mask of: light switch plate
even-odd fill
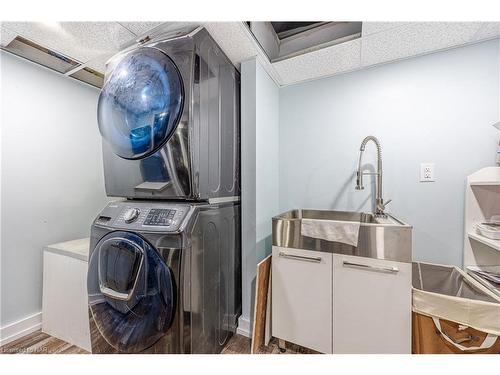
[[[420,182],[434,182],[435,180],[435,164],[433,163],[421,163],[420,166]]]

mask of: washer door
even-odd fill
[[[122,352],[139,352],[151,346],[167,332],[172,323],[175,310],[174,281],[169,268],[149,243],[141,237],[133,233],[119,231],[110,233],[101,239],[96,246],[89,261],[88,280],[89,307],[98,330],[107,342],[115,349]]]
[[[98,106],[98,121],[100,132],[115,153],[119,156],[126,159],[139,159],[152,154],[160,148],[170,137],[174,131],[181,117],[183,107],[184,95],[183,85],[181,76],[173,61],[164,53],[157,49],[149,47],[142,47],[126,54],[107,77],[99,97]]]

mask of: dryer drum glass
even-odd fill
[[[183,84],[180,74],[172,60],[164,53],[157,49],[149,47],[143,47],[128,53],[123,57],[107,77],[100,95],[98,105],[98,123],[101,134],[116,154],[126,159],[138,159],[150,155],[160,148],[170,137],[179,122],[182,113],[183,97]]]

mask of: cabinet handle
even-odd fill
[[[280,251],[278,255],[280,257],[297,260],[312,262],[319,263],[323,260],[322,259],[321,257],[311,257],[295,255],[285,253]]]
[[[379,267],[368,265],[356,263],[349,262],[347,261],[343,261],[343,266],[352,268],[363,269],[377,272],[386,273],[398,273],[399,269],[395,267]]]

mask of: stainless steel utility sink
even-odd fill
[[[273,218],[273,246],[320,251],[349,255],[406,262],[412,262],[412,227],[400,220],[389,214],[385,218],[377,217],[370,213],[328,210],[294,209]],[[356,247],[347,244],[304,236],[301,233],[301,219],[343,221],[360,223],[358,246]]]
[[[403,225],[407,225],[389,214],[386,218],[376,217],[373,214],[360,212],[339,211],[304,209],[295,209],[282,214],[274,218],[293,219],[306,219],[327,220],[344,221],[366,223],[388,224]]]

